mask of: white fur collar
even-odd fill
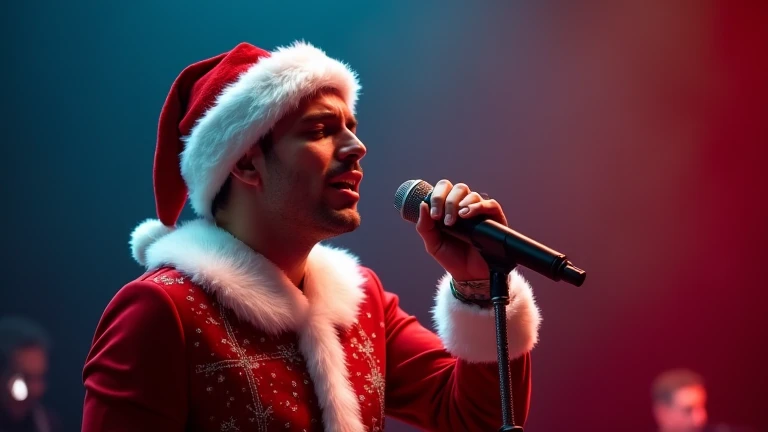
[[[169,266],[191,277],[194,282],[213,295],[240,318],[269,333],[274,334],[291,330],[296,331],[305,327],[310,316],[322,315],[333,325],[346,328],[356,320],[360,303],[364,296],[362,285],[365,280],[359,269],[359,264],[356,257],[343,250],[317,244],[309,255],[303,293],[296,288],[282,271],[262,255],[258,254],[227,232],[207,221],[201,219],[189,222],[153,241],[146,249],[144,262],[148,270]]]
[[[323,414],[324,431],[356,432],[363,430],[358,400],[348,378],[344,350],[338,337],[337,329],[348,329],[356,320],[364,294],[362,286],[365,281],[356,258],[343,250],[317,245],[309,255],[302,294],[290,281],[285,274],[266,258],[258,254],[227,232],[202,219],[189,222],[175,229],[163,226],[158,220],[148,220],[139,225],[132,234],[131,244],[133,257],[149,270],[169,266],[186,275],[236,314],[238,318],[272,334],[288,331],[297,332],[299,349],[305,358]]]

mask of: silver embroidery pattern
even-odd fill
[[[385,417],[384,409],[385,397],[385,377],[380,368],[377,360],[374,355],[374,347],[372,342],[362,327],[357,322],[354,326],[356,329],[360,339],[353,337],[350,340],[350,344],[357,352],[362,355],[369,367],[370,372],[366,374],[364,378],[369,383],[364,385],[364,389],[370,394],[375,394],[379,401],[380,417],[372,419],[373,427],[372,432],[382,431],[381,427],[376,425],[379,421],[383,421]]]
[[[227,318],[227,311],[220,306],[220,316],[228,337],[221,342],[230,345],[231,350],[236,354],[237,358],[196,366],[196,373],[203,373],[207,377],[212,375],[219,371],[230,368],[242,368],[248,382],[252,403],[246,405],[247,409],[253,413],[255,422],[257,426],[257,430],[261,432],[267,432],[269,423],[272,419],[273,407],[264,407],[258,393],[257,380],[252,370],[261,366],[259,362],[274,359],[284,359],[290,362],[300,361],[301,357],[296,347],[292,343],[288,347],[280,346],[278,352],[273,354],[248,356],[238,342],[234,334],[232,327]],[[240,431],[232,422],[226,422],[222,424],[221,431]]]
[[[172,278],[166,275],[161,275],[154,278],[153,277],[153,281],[159,284],[168,285],[172,285],[176,284],[180,285],[184,284],[185,279],[184,277]]]
[[[196,369],[196,373],[204,373],[206,377],[209,376],[215,372],[230,368],[247,367],[253,369],[258,369],[264,361],[282,359],[289,363],[298,363],[302,359],[298,350],[294,344],[289,344],[288,347],[281,345],[278,346],[278,352],[270,354],[260,354],[248,356],[243,355],[237,359],[230,359],[202,365],[197,365]],[[221,343],[230,344],[234,347],[233,351],[238,352],[238,348],[231,341],[223,340]],[[273,373],[273,379],[277,375]]]
[[[234,417],[230,417],[230,419],[222,423],[220,430],[222,432],[236,432],[241,430],[236,426]]]

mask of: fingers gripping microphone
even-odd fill
[[[442,231],[474,246],[484,255],[500,263],[522,265],[555,281],[561,280],[576,286],[581,286],[586,279],[586,272],[574,266],[565,255],[535,241],[497,222],[483,218],[475,218],[465,219],[459,218],[451,227],[438,223]],[[396,190],[394,206],[405,220],[416,223],[419,216],[419,207],[422,202],[429,204],[433,186],[422,180],[407,180]]]

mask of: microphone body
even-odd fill
[[[477,248],[490,263],[507,266],[522,265],[555,281],[561,280],[576,286],[581,286],[586,278],[586,272],[574,266],[564,255],[497,222],[481,217],[465,219],[460,218],[451,226],[446,226],[441,222],[437,222],[442,231]],[[421,202],[429,204],[433,187],[423,180],[410,180],[403,183],[398,189],[395,196],[395,207],[404,219],[414,223],[418,221],[419,209]]]

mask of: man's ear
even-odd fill
[[[242,182],[250,186],[259,187],[263,184],[262,178],[262,174],[260,167],[264,164],[260,163],[263,158],[263,153],[259,145],[253,145],[236,163],[231,172],[234,176]]]

